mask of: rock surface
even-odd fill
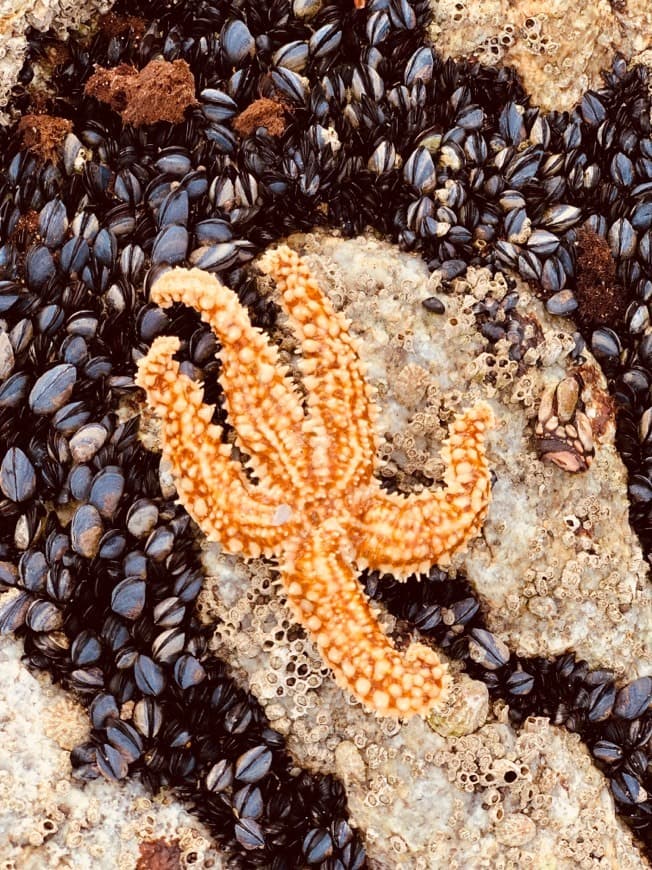
[[[89,727],[88,716],[80,705],[43,675],[34,676],[20,661],[21,645],[12,638],[2,637],[0,641],[0,731],[2,738],[0,789],[0,867],[4,870],[56,870],[75,867],[97,870],[135,870],[142,844],[158,840],[179,841],[181,866],[210,867],[219,870],[223,865],[207,830],[167,793],[153,799],[135,779],[119,785],[100,779],[84,785],[72,780],[69,754],[75,745],[87,738]]]
[[[481,398],[490,401],[500,423],[488,441],[488,455],[497,478],[484,532],[453,565],[466,573],[486,606],[490,628],[516,652],[549,656],[571,649],[595,667],[612,667],[627,680],[649,671],[651,604],[640,548],[628,525],[625,472],[613,446],[613,424],[600,371],[588,356],[583,366],[585,411],[593,423],[596,455],[589,472],[573,475],[537,460],[532,427],[542,390],[568,373],[573,342],[569,322],[549,317],[523,284],[516,283],[528,347],[521,367],[509,360],[507,342],[488,352],[472,309],[480,300],[503,299],[509,288],[504,276],[471,269],[447,291],[420,259],[373,239],[346,240],[318,235],[294,237],[289,241],[303,251],[332,301],[350,319],[380,405],[380,475],[391,476],[405,492],[420,488],[415,471],[439,477],[438,450],[453,412]],[[206,544],[205,563],[210,576],[200,597],[200,617],[216,626],[212,647],[242,673],[301,765],[337,772],[345,781],[353,820],[364,831],[373,867],[479,867],[514,866],[599,866],[645,867],[629,833],[616,821],[609,790],[576,737],[539,720],[529,720],[519,733],[510,728],[502,705],[489,706],[485,687],[454,671],[455,689],[448,708],[430,719],[434,732],[420,718],[403,725],[371,717],[337,688],[310,642],[293,623],[283,603],[278,575],[261,561],[247,565]],[[446,306],[444,315],[429,313],[420,302],[436,293]],[[392,632],[393,618],[380,615],[386,630]]]
[[[647,0],[600,0],[550,0],[544,4],[536,0],[432,0],[433,18],[430,34],[439,52],[445,56],[472,55],[485,64],[509,64],[517,69],[534,104],[561,111],[571,109],[588,89],[602,87],[601,71],[610,68],[615,53],[620,52],[631,62],[649,63],[648,53],[652,40],[652,8]]]
[[[572,340],[568,322],[548,318],[520,283],[521,305],[539,321],[541,332],[525,373],[512,366],[505,347],[488,353],[469,306],[488,295],[504,296],[507,284],[472,270],[448,296],[417,258],[400,256],[386,244],[302,238],[328,291],[354,324],[383,408],[381,470],[408,491],[418,486],[415,470],[438,476],[438,448],[452,411],[482,396],[490,399],[502,422],[489,443],[497,479],[484,535],[458,563],[484,600],[490,628],[517,653],[549,655],[571,648],[595,666],[613,666],[623,680],[650,672],[650,602],[643,558],[628,525],[625,472],[615,452],[602,375],[592,367],[584,398],[596,429],[596,457],[589,471],[575,477],[537,460],[532,430],[540,391],[564,376]],[[504,706],[489,704],[485,687],[454,670],[455,686],[448,708],[428,724],[420,719],[403,726],[371,718],[338,690],[314,650],[288,617],[275,573],[263,564],[248,566],[209,547],[205,556],[212,575],[201,598],[203,619],[221,619],[212,648],[230,660],[262,702],[274,726],[285,733],[298,763],[338,773],[346,784],[352,820],[364,830],[371,864],[375,868],[646,867],[628,831],[616,820],[608,788],[577,738],[538,719],[528,720],[519,733],[507,725]],[[70,777],[69,750],[88,733],[87,715],[67,695],[20,664],[20,644],[4,638],[0,644],[0,718],[3,742],[0,819],[1,869],[81,866],[131,869],[137,863],[140,839],[181,838],[183,866],[222,866],[205,829],[168,796],[153,801],[136,782],[75,784]],[[534,103],[557,109],[572,108],[587,87],[601,87],[600,69],[608,67],[617,48],[634,61],[652,64],[652,13],[646,0],[547,3],[543,13],[537,0],[433,0],[433,38],[443,55],[473,54],[484,62],[515,64]],[[109,0],[81,4],[64,0],[0,0],[0,115],[23,62],[27,26],[64,32],[111,8]],[[425,312],[419,302],[436,293],[446,304],[443,316]],[[391,632],[393,618],[383,615],[383,624]]]
[[[11,90],[17,81],[18,75],[23,64],[27,44],[25,34],[28,26],[44,32],[51,28],[61,40],[66,38],[68,28],[76,29],[89,21],[93,15],[106,13],[113,4],[113,0],[92,0],[82,3],[77,0],[0,0],[0,45],[2,50],[0,58],[0,123],[5,123],[10,119],[3,110],[10,96]]]

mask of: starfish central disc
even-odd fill
[[[303,260],[286,245],[265,254],[260,267],[275,279],[283,308],[301,348],[299,369],[307,395],[304,401],[280,361],[278,350],[250,321],[237,296],[214,276],[196,269],[175,268],[158,279],[152,290],[152,300],[165,308],[177,301],[195,308],[219,338],[220,378],[228,420],[258,482],[253,484],[211,420],[215,409],[203,403],[201,386],[180,373],[173,356],[180,346],[176,337],[158,337],[138,366],[137,384],[146,390],[148,403],[162,422],[162,451],[172,468],[180,501],[209,539],[220,543],[226,552],[277,558],[289,605],[296,619],[309,631],[339,684],[381,715],[406,716],[426,712],[441,698],[449,678],[434,649],[416,642],[400,652],[383,632],[356,576],[365,566],[401,578],[445,564],[480,531],[490,500],[490,474],[484,450],[485,433],[494,423],[490,407],[482,402],[455,418],[442,451],[445,487],[405,497],[383,491],[374,475],[376,449],[375,408],[348,322],[322,293]]]

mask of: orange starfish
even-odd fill
[[[222,428],[211,423],[214,408],[203,403],[201,386],[182,375],[173,357],[180,344],[175,337],[158,337],[140,363],[137,380],[162,423],[162,450],[172,467],[180,501],[210,540],[219,541],[226,552],[250,558],[277,556],[288,603],[298,621],[309,631],[339,684],[382,715],[405,716],[428,711],[448,684],[446,669],[433,649],[417,642],[400,652],[381,629],[356,577],[365,566],[403,578],[446,563],[480,531],[490,499],[490,476],[482,442],[494,419],[490,408],[482,402],[455,419],[441,454],[446,464],[445,488],[405,497],[383,491],[374,475],[376,447],[375,410],[348,322],[330,304],[297,254],[284,245],[264,256],[261,267],[276,280],[282,304],[302,349],[298,365],[307,395],[304,401],[279,360],[279,352],[259,329],[254,328],[236,295],[205,271],[176,268],[164,274],[152,288],[152,300],[165,307],[179,301],[196,309],[220,339],[221,381],[228,418],[248,466],[260,483],[253,483],[222,437]]]

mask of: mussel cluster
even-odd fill
[[[124,413],[135,397],[134,364],[161,332],[179,334],[184,372],[205,382],[206,402],[219,404],[214,338],[190,311],[163,312],[147,301],[150,286],[160,272],[179,262],[215,272],[240,295],[254,323],[264,328],[273,323],[276,309],[258,295],[244,265],[267,244],[293,231],[328,225],[350,234],[372,227],[451,279],[473,264],[514,270],[539,289],[551,314],[572,315],[583,300],[574,294],[577,234],[589,231],[608,242],[627,312],[618,328],[583,320],[584,338],[604,365],[619,406],[619,446],[631,474],[632,518],[647,552],[652,548],[652,399],[652,333],[648,326],[652,285],[652,136],[648,75],[617,57],[601,88],[587,93],[575,111],[543,114],[531,106],[514,72],[467,61],[443,61],[425,40],[429,0],[276,0],[118,1],[111,24],[92,35],[72,35],[61,52],[53,34],[30,33],[30,51],[12,102],[19,113],[44,110],[73,123],[58,161],[43,161],[23,147],[12,129],[0,131],[0,579],[0,629],[21,635],[28,661],[78,693],[88,706],[93,731],[72,756],[76,776],[119,779],[137,772],[153,790],[164,782],[178,788],[242,867],[360,868],[366,862],[360,839],[347,822],[345,792],[332,777],[297,773],[255,699],[236,685],[224,665],[207,652],[207,638],[192,612],[203,579],[191,522],[159,480],[158,459],[138,442],[138,418]],[[617,808],[647,845],[652,842],[651,716],[652,680],[643,678],[618,689],[610,671],[593,671],[569,654],[554,661],[521,659],[484,628],[478,598],[462,579],[446,581],[434,570],[430,578],[404,585],[367,576],[368,592],[456,657],[509,704],[514,723],[533,713],[580,732],[610,781]],[[189,64],[198,98],[181,123],[126,124],[114,109],[83,93],[94,68],[128,64],[138,69],[158,58]],[[275,125],[244,125],[241,115],[263,98],[277,106]],[[506,318],[478,312],[488,341],[500,339]],[[52,64],[45,94],[30,86],[36,64]],[[514,358],[522,353],[522,331],[515,320],[511,335]]]

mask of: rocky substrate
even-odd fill
[[[496,478],[484,532],[455,563],[450,573],[464,572],[480,597],[488,624],[498,639],[523,655],[551,656],[573,650],[593,668],[610,667],[624,682],[650,672],[651,603],[645,563],[628,522],[625,471],[613,445],[614,428],[599,367],[586,351],[582,360],[585,408],[595,433],[595,457],[588,471],[574,474],[538,460],[533,429],[542,391],[579,368],[571,353],[576,344],[569,322],[549,316],[524,283],[476,269],[446,284],[419,259],[372,238],[351,240],[321,235],[294,236],[290,242],[305,254],[335,305],[351,320],[381,412],[377,427],[383,435],[378,474],[406,492],[423,488],[423,478],[439,478],[438,449],[452,414],[482,398],[490,402],[500,423],[489,438],[488,456]],[[372,717],[336,687],[311,644],[288,616],[277,574],[263,561],[248,566],[207,544],[204,561],[210,578],[199,598],[204,621],[216,625],[212,648],[246,678],[274,727],[286,735],[290,749],[303,766],[338,772],[346,784],[352,820],[362,828],[373,867],[498,867],[553,866],[645,866],[629,834],[615,818],[609,789],[577,737],[538,718],[528,718],[520,730],[510,726],[504,702],[490,703],[486,686],[463,675],[454,663],[455,685],[449,707],[430,719],[402,725]],[[522,319],[524,355],[519,364],[510,359],[507,339],[493,348],[479,331],[478,311],[492,301],[503,302],[509,293],[519,295],[510,315]],[[421,304],[435,295],[446,311],[437,315]],[[399,629],[392,616],[383,616],[387,631]]]

